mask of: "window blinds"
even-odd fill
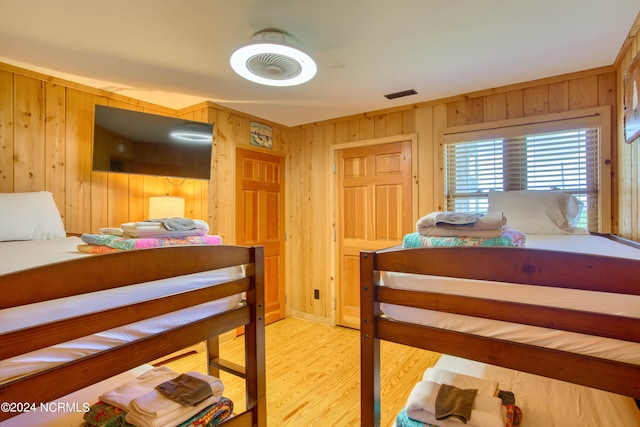
[[[598,230],[598,152],[599,142],[598,127],[588,122],[577,125],[571,119],[559,126],[556,122],[545,131],[541,126],[525,126],[445,136],[445,178],[447,210],[458,211],[486,211],[488,207],[487,196],[489,190],[562,190],[573,194],[585,204],[579,225]]]

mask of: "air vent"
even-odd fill
[[[411,90],[407,90],[394,93],[390,94],[384,95],[387,99],[394,99],[398,98],[417,94],[417,91],[410,89]]]

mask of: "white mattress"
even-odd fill
[[[145,300],[203,287],[243,277],[244,271],[243,266],[238,266],[150,282],[142,284],[70,297],[23,306],[0,310],[0,333],[37,325],[59,319],[67,318],[108,308],[121,306]],[[241,293],[233,296],[216,300],[199,305],[60,344],[0,361],[0,384],[17,378],[128,342],[222,312],[238,306],[243,300]],[[37,255],[26,261],[17,256],[19,269],[33,267],[37,262],[50,261],[61,261],[79,256],[73,250],[80,239],[68,238],[48,241],[12,242],[7,246],[0,244],[1,269],[6,273],[11,270],[11,266],[5,265],[4,250]],[[48,250],[41,250],[43,245]],[[29,248],[34,248],[32,253]]]
[[[382,272],[382,281],[385,286],[401,289],[430,291],[542,305],[546,305],[604,313],[608,313],[640,318],[640,296],[635,296],[555,288],[545,288],[523,285],[516,286],[497,282],[489,282],[390,272]],[[505,322],[387,304],[383,304],[381,309],[388,316],[398,320],[524,343],[632,363],[640,365],[640,344],[633,344],[616,340]],[[547,249],[607,255],[640,260],[640,250],[597,236],[533,236],[527,236],[527,248]]]
[[[516,399],[516,405],[521,408],[523,414],[521,427],[535,427],[539,426],[552,427],[582,426],[587,427],[616,426],[640,426],[640,412],[631,398],[603,391],[552,379],[451,356],[443,355],[436,364],[438,368],[477,377],[498,381],[500,390],[513,391]]]
[[[84,242],[78,237],[68,237],[66,238],[31,241],[20,241],[4,242],[0,243],[0,274],[4,274],[37,266],[47,264],[85,257],[91,255],[78,252],[76,247]]]

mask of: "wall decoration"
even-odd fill
[[[272,128],[263,124],[255,122],[250,122],[250,141],[251,145],[267,148],[271,149],[273,144],[272,135]]]
[[[637,54],[624,74],[624,125],[625,139],[627,143],[631,143],[640,137],[640,111],[638,87],[640,84],[640,61]]]

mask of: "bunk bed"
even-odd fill
[[[592,233],[579,226],[587,221],[584,204],[571,194],[555,190],[521,190],[517,191],[489,191],[487,213],[478,215],[455,212],[433,212],[417,220],[415,233],[405,236],[402,247],[361,254],[361,305],[362,425],[373,426],[380,422],[380,340],[387,340],[442,353],[434,368],[473,377],[487,378],[514,392],[522,407],[523,427],[538,425],[563,426],[640,425],[640,413],[634,401],[640,394],[640,244],[609,235]],[[396,420],[404,422],[410,408],[416,409],[416,390],[423,390],[431,372],[425,372],[409,397],[405,411]],[[484,238],[488,229],[492,236],[497,239]]]
[[[499,375],[517,371],[531,374],[527,382],[548,381],[540,386],[540,398],[558,395],[547,392],[554,384],[604,390],[595,394],[594,401],[605,396],[620,395],[640,399],[640,266],[638,249],[631,249],[636,259],[586,253],[588,245],[569,245],[583,253],[569,252],[565,246],[560,250],[513,247],[479,247],[401,248],[361,252],[361,369],[362,426],[380,425],[380,340],[391,341],[444,354],[437,364],[470,376]],[[620,244],[604,236],[566,236],[579,242],[602,238],[594,245],[609,253]],[[586,293],[589,307],[585,308],[567,294]],[[582,410],[598,411],[597,401],[580,402]],[[533,331],[517,328],[533,328],[548,333],[539,342],[533,339]],[[624,410],[638,412],[632,399],[624,398]],[[562,399],[577,399],[576,389],[566,388]],[[614,350],[594,344],[596,339],[613,343]],[[523,410],[523,418],[537,426],[535,416]],[[568,334],[588,341],[567,344]],[[608,297],[623,303],[627,308],[616,309],[614,303],[609,304]],[[539,236],[557,244],[564,236]],[[630,413],[630,419],[640,422],[639,413]],[[545,419],[544,425],[561,425]],[[497,293],[492,293],[492,286],[499,287]],[[519,292],[524,286],[526,293]]]
[[[42,233],[41,226],[36,236],[11,234],[15,231],[2,226],[0,236],[12,240],[0,242],[0,253],[3,259],[0,275],[0,374],[0,425],[51,409],[49,404],[69,396],[75,407],[53,408],[53,412],[87,412],[82,405],[93,402],[105,389],[95,388],[115,378],[129,378],[145,371],[151,362],[203,341],[207,341],[210,375],[216,375],[221,368],[246,380],[246,406],[222,423],[226,426],[266,426],[264,315],[264,248],[220,245],[169,246],[158,248],[122,251],[100,255],[81,254],[75,248],[83,242],[77,237],[67,237],[57,224],[54,234]],[[220,354],[218,335],[244,327],[245,366],[225,362]],[[26,424],[41,425],[37,415]]]

